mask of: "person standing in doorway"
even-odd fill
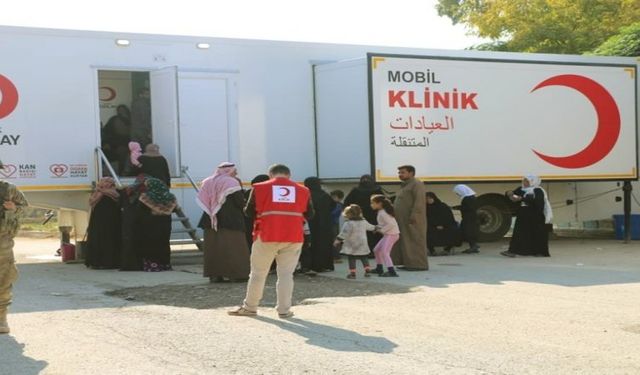
[[[131,140],[140,143],[143,149],[152,142],[151,106],[150,97],[150,88],[143,88],[138,91],[138,97],[133,100],[131,107]]]
[[[463,251],[464,254],[474,254],[479,253],[478,237],[479,233],[479,227],[477,215],[477,202],[476,193],[471,188],[466,185],[456,185],[453,190],[461,199],[461,204],[455,208],[460,210],[462,218],[461,223],[461,228],[463,240],[469,243],[469,248]]]
[[[426,213],[426,194],[424,184],[415,177],[415,167],[408,165],[398,167],[398,175],[401,182],[400,190],[397,192],[394,204],[396,219],[398,223],[401,235],[392,252],[393,263],[397,265],[403,265],[402,269],[409,271],[415,271],[428,270],[427,248],[426,237],[427,230]]]
[[[282,164],[277,164],[270,167],[269,172],[270,180],[266,182],[255,184],[245,210],[246,215],[255,218],[254,235],[254,241],[251,254],[251,271],[245,299],[242,306],[228,312],[232,316],[255,316],[263,293],[266,280],[272,263],[275,259],[277,266],[277,304],[276,309],[280,318],[285,319],[294,316],[291,311],[293,287],[294,287],[293,276],[298,263],[304,238],[303,225],[305,219],[313,218],[314,211],[310,198],[310,191],[305,187],[290,180],[291,171],[288,167]]]
[[[18,272],[15,263],[15,259],[13,251],[14,239],[19,229],[19,218],[23,210],[28,204],[23,194],[14,185],[0,180],[0,198],[2,201],[2,206],[0,206],[0,334],[6,334],[10,332],[9,326],[7,320],[7,309],[11,302],[13,284],[17,278]],[[0,169],[3,169],[1,161],[0,163]]]

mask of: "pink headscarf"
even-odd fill
[[[129,142],[128,146],[130,151],[130,158],[131,164],[137,167],[138,167],[142,164],[138,161],[138,159],[142,154],[142,150],[140,144],[136,142]]]
[[[211,217],[212,224],[212,228],[217,231],[217,219],[216,215],[219,211],[226,200],[227,196],[242,189],[240,182],[232,174],[236,171],[235,164],[226,162],[219,165],[214,175],[204,180],[198,193],[196,201],[201,208]]]

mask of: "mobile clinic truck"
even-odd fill
[[[514,208],[503,193],[518,186],[524,174],[534,174],[542,177],[555,209],[555,223],[603,219],[622,212],[622,204],[615,202],[623,181],[637,181],[637,61],[631,58],[607,59],[592,57],[453,52],[426,52],[419,55],[370,54],[365,58],[315,66],[318,167],[319,176],[326,179],[353,178],[360,171],[369,169],[379,183],[396,183],[397,166],[411,164],[417,168],[417,177],[448,202],[457,200],[450,192],[455,183],[470,183],[479,194],[479,212],[482,240],[500,239],[509,229]]]
[[[621,204],[615,202],[616,181],[637,179],[636,140],[636,61],[628,59],[454,51],[130,34],[0,27],[0,158],[6,166],[0,177],[20,186],[34,206],[58,209],[60,225],[74,226],[80,236],[86,227],[89,194],[98,177],[123,170],[105,148],[105,133],[119,106],[135,107],[146,89],[151,110],[150,135],[168,160],[173,176],[172,188],[185,212],[195,221],[201,215],[189,177],[198,182],[211,174],[218,162],[230,160],[238,164],[241,179],[246,182],[276,161],[290,165],[297,180],[316,175],[339,187],[351,186],[361,174],[373,172],[379,182],[393,183],[396,165],[413,163],[424,181],[440,183],[432,188],[445,195],[456,181],[469,181],[481,195],[484,239],[500,237],[509,225],[500,193],[513,186],[524,172],[537,173],[554,182],[547,186],[554,202],[572,201],[576,204],[556,210],[556,222],[606,218],[621,211]],[[132,177],[116,176],[125,185]]]

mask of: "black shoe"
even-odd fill
[[[351,273],[349,274],[348,274],[346,278],[349,279],[356,279],[356,274],[352,273]]]
[[[460,253],[467,254],[475,254],[479,253],[479,252],[478,248],[470,248],[468,249],[463,251]]]
[[[499,254],[502,255],[506,257],[515,258],[516,256],[516,254],[509,251],[504,251]]]
[[[382,275],[380,274],[384,273],[384,271],[382,266],[377,266],[376,268],[372,269],[370,269],[369,273],[374,274]]]
[[[399,275],[395,272],[388,272],[390,271],[379,274],[379,277],[399,277]]]

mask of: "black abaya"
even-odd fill
[[[460,235],[458,226],[450,207],[441,201],[437,200],[432,204],[427,204],[427,244],[428,248],[441,247],[449,247],[459,245],[460,241]]]
[[[544,209],[545,203],[544,192],[538,188],[534,189],[534,195],[525,195],[521,187],[512,192],[516,195],[523,197],[522,204],[518,209],[512,237],[509,248],[509,252],[520,255],[537,256],[550,256],[548,242],[548,230],[545,221]]]
[[[120,264],[121,249],[122,245],[121,222],[121,212],[119,203],[108,197],[103,197],[91,210],[90,218],[87,233],[87,252],[85,262],[87,267],[98,269],[109,269],[118,268]]]
[[[170,262],[170,241],[172,225],[170,215],[153,215],[149,207],[143,204],[137,204],[134,232],[134,242],[139,252],[143,259],[145,270],[154,271],[159,271],[171,269]]]
[[[462,218],[460,227],[462,234],[463,240],[469,243],[472,248],[477,244],[479,233],[479,225],[477,215],[477,199],[475,195],[462,198],[460,209]]]
[[[335,203],[328,193],[321,189],[318,181],[317,185],[308,185],[306,180],[305,185],[309,186],[311,193],[311,197],[315,213],[314,217],[309,221],[309,225],[311,234],[311,243],[308,257],[304,257],[305,261],[302,266],[306,269],[310,269],[317,272],[321,272],[329,270],[334,271],[333,244],[334,239],[332,236],[332,218],[331,213],[335,205]]]

